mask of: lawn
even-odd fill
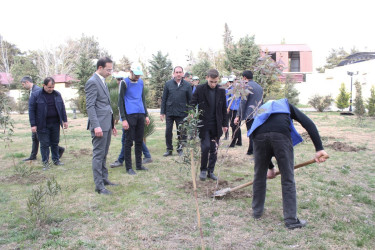
[[[67,148],[61,160],[65,164],[43,172],[40,160],[22,165],[21,160],[29,155],[31,148],[31,136],[27,115],[12,115],[15,127],[12,143],[7,147],[1,141],[0,162],[0,249],[53,249],[57,248],[80,249],[197,249],[201,246],[189,165],[180,164],[176,153],[171,157],[161,157],[165,150],[164,130],[166,125],[158,120],[158,114],[153,113],[158,129],[146,140],[154,161],[147,165],[150,171],[131,176],[126,174],[125,167],[109,169],[110,180],[121,185],[109,188],[114,194],[109,196],[95,194],[91,166],[91,139],[86,127],[87,118],[69,119],[70,128],[65,131],[65,137],[61,132],[60,145]],[[220,147],[216,173],[220,179],[219,183],[209,180],[202,182],[198,180],[198,196],[205,246],[209,249],[237,249],[270,248],[321,249],[356,248],[375,249],[375,124],[373,119],[367,118],[360,125],[354,116],[340,116],[337,112],[306,113],[317,125],[330,158],[326,163],[314,164],[296,170],[296,177],[299,217],[308,221],[308,227],[291,231],[283,226],[280,177],[268,181],[265,214],[259,221],[252,218],[251,202],[252,192],[251,186],[237,191],[220,199],[210,198],[213,191],[228,187],[233,187],[253,180],[253,157],[246,154],[248,140],[242,130],[244,147],[227,148],[229,141],[224,141]],[[53,199],[43,205],[45,209],[45,220],[38,224],[29,213],[27,203],[39,187],[44,187],[53,177],[62,189]],[[300,163],[314,158],[314,146],[304,133],[305,142],[295,147],[295,162]],[[121,131],[118,123],[119,136],[112,138],[107,165],[117,159],[121,146]],[[303,127],[297,126],[297,131],[304,132]],[[32,174],[26,172],[32,167]]]

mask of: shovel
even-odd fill
[[[246,183],[245,183],[236,187],[232,188],[227,188],[216,191],[212,196],[213,197],[222,197],[229,193],[245,187],[249,186],[253,184],[253,181],[250,182]],[[294,169],[297,169],[310,164],[315,163],[315,159],[313,159],[308,161],[307,161],[300,164],[294,166]],[[280,175],[280,171],[277,171],[275,174],[275,176]],[[328,156],[324,158],[328,159],[330,157]]]

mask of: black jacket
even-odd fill
[[[209,106],[208,95],[209,87],[207,82],[204,84],[198,85],[193,95],[191,102],[190,101],[191,108],[194,108],[197,104],[199,109],[203,111],[200,116],[199,120],[200,119],[203,126],[199,128],[199,137],[203,139],[207,125],[209,117],[205,116],[205,112],[209,112]],[[219,139],[223,133],[222,128],[227,126],[228,121],[228,117],[226,114],[226,102],[225,89],[216,86],[215,91],[216,116],[217,134]]]
[[[47,113],[47,103],[46,99],[42,93],[43,89],[33,92],[29,100],[29,119],[31,127],[37,126],[37,130],[40,132],[46,127]],[[67,122],[67,117],[64,103],[60,93],[54,90],[52,93],[54,95],[55,103],[61,126],[63,125],[63,122]]]
[[[183,80],[181,81],[180,86],[177,86],[177,82],[173,79],[166,82],[164,88],[160,113],[169,116],[174,116],[183,117],[187,116],[187,112],[188,108],[187,106],[191,100],[192,96],[192,89],[190,83]]]

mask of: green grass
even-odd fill
[[[86,118],[79,116],[77,120],[70,119],[70,128],[61,135],[60,145],[67,148],[62,160],[65,164],[44,172],[39,161],[31,162],[35,173],[24,177],[16,174],[13,159],[18,163],[31,152],[31,138],[26,115],[14,115],[15,131],[10,148],[0,149],[0,249],[109,249],[198,249],[200,245],[200,233],[197,227],[197,214],[191,186],[190,166],[178,164],[176,154],[171,157],[161,157],[165,150],[165,123],[158,121],[158,114],[153,114],[156,124],[156,132],[146,140],[154,162],[148,165],[149,171],[132,176],[127,175],[124,168],[109,168],[110,180],[121,185],[109,188],[114,194],[110,197],[97,195],[94,191],[91,164],[92,145],[90,135],[86,128]],[[298,202],[298,217],[308,220],[308,226],[301,230],[290,231],[284,228],[283,219],[280,177],[268,181],[264,216],[259,220],[253,220],[251,214],[252,190],[251,186],[237,191],[229,196],[213,200],[210,196],[216,185],[214,181],[198,182],[198,200],[205,245],[207,249],[285,249],[289,248],[306,249],[375,248],[375,159],[374,150],[375,125],[372,119],[366,119],[358,129],[356,118],[340,116],[337,112],[306,112],[317,125],[330,158],[326,163],[307,166],[295,171]],[[234,187],[252,180],[254,163],[246,153],[247,148],[244,129],[243,134],[244,146],[224,150],[229,142],[225,140],[219,152],[219,159],[215,171],[225,183],[220,182],[217,188]],[[43,225],[33,224],[27,211],[26,202],[34,188],[45,183],[54,175],[62,190],[50,208],[50,219]],[[313,144],[309,141],[295,147],[295,163],[300,163],[311,159],[314,154]],[[118,124],[119,135],[112,138],[107,165],[117,159],[121,145],[121,128]],[[335,141],[359,148],[367,148],[356,152],[336,151],[327,146]],[[302,126],[296,126],[299,131],[304,132]]]

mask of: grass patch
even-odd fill
[[[108,187],[113,193],[110,197],[95,194],[91,166],[92,148],[90,134],[86,129],[87,119],[81,116],[74,120],[70,120],[70,126],[61,137],[61,145],[67,148],[62,158],[63,166],[55,166],[48,171],[42,171],[39,161],[30,162],[27,167],[33,167],[33,173],[28,176],[15,173],[12,158],[20,159],[30,153],[31,141],[27,115],[15,115],[15,133],[10,147],[0,151],[0,219],[0,249],[63,249],[199,249],[200,243],[195,206],[191,184],[190,168],[177,162],[178,157],[175,151],[173,157],[162,157],[165,150],[165,124],[156,119],[156,132],[146,140],[154,162],[147,165],[149,172],[137,172],[137,176],[129,176],[123,168],[109,168],[109,179],[120,186]],[[220,199],[211,199],[212,190],[238,186],[252,180],[254,163],[251,156],[246,155],[248,141],[243,128],[243,146],[219,151],[220,157],[225,156],[216,167],[215,173],[220,173],[220,184],[210,180],[203,182],[198,181],[198,198],[205,244],[208,249],[246,249],[250,248],[279,249],[291,248],[302,249],[325,249],[356,248],[375,249],[374,236],[375,211],[374,206],[375,194],[375,143],[372,139],[375,135],[375,123],[366,119],[363,127],[358,128],[353,117],[344,117],[335,112],[305,112],[315,122],[324,140],[324,145],[331,158],[325,163],[306,166],[295,171],[298,202],[298,216],[308,221],[307,228],[290,231],[284,228],[280,176],[267,182],[267,192],[264,216],[256,222],[252,217],[252,186],[246,187]],[[27,214],[27,201],[34,190],[53,177],[61,186],[61,194],[56,196],[43,226],[31,222]],[[306,141],[295,148],[295,162],[300,163],[311,159],[315,151],[311,141]],[[116,160],[121,148],[121,125],[117,124],[120,135],[112,138],[106,165]],[[343,152],[325,146],[337,142],[357,148],[367,148],[356,152]],[[229,145],[229,141],[223,141],[222,149]],[[301,126],[297,126],[298,131],[304,131]]]

